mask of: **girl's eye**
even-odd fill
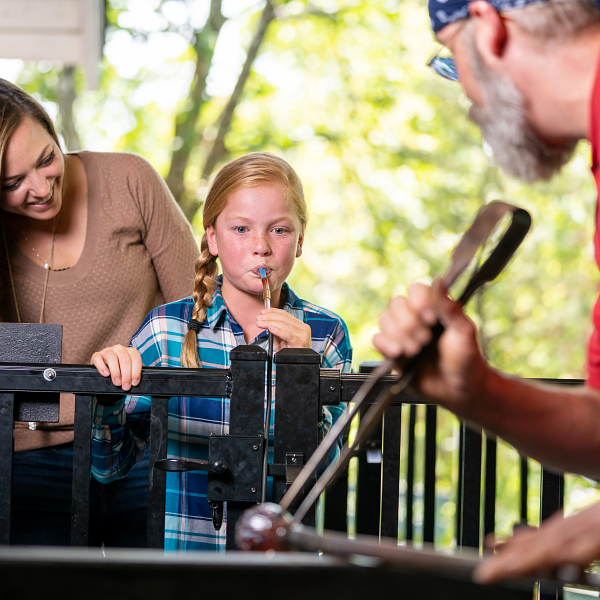
[[[46,166],[50,165],[53,161],[55,157],[55,152],[53,151],[41,162],[41,166]]]
[[[285,228],[281,227],[277,227],[273,230],[276,234],[280,235],[286,233],[287,230]]]
[[[247,229],[247,227],[243,226],[239,226],[234,228],[237,233],[246,233]]]

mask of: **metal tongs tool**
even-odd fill
[[[491,236],[502,217],[510,214],[512,218],[508,227],[485,261],[476,269],[458,300],[463,307],[479,287],[495,279],[507,264],[529,231],[531,223],[530,214],[525,210],[502,201],[494,201],[482,208],[452,254],[450,267],[441,280],[448,291],[456,280],[469,266],[479,250]],[[438,323],[433,329],[433,339],[419,354],[405,362],[396,383],[390,388],[381,392],[362,418],[355,440],[344,447],[340,459],[330,465],[310,490],[293,516],[294,523],[299,523],[324,490],[345,468],[352,457],[357,446],[363,442],[381,419],[386,409],[395,397],[406,389],[419,369],[434,351],[444,328]],[[376,369],[355,395],[350,409],[338,419],[294,481],[280,503],[282,509],[287,510],[333,449],[344,430],[365,403],[369,403],[378,382],[396,367],[398,360],[387,359]]]

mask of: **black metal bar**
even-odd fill
[[[528,523],[528,470],[528,458],[520,454],[520,522],[525,525]]]
[[[341,374],[340,379],[341,387],[339,401],[346,403],[351,402],[356,393],[367,379],[370,375],[353,373],[351,374]],[[407,403],[408,404],[432,404],[420,396],[418,396],[409,391],[404,391],[394,402],[397,404]],[[389,375],[382,378],[374,388],[374,391],[371,397],[376,398],[382,390],[388,389],[397,382],[397,376]]]
[[[113,385],[110,379],[102,376],[95,367],[87,365],[59,365],[51,363],[18,365],[7,363],[0,363],[0,391],[58,392],[90,395],[107,394],[123,395],[123,389]],[[182,396],[227,397],[231,394],[231,379],[228,369],[194,369],[155,367],[143,367],[141,382],[135,389],[135,394],[158,396]]]
[[[484,493],[484,536],[495,531],[495,517],[496,483],[497,461],[497,443],[495,438],[491,437],[486,434],[485,442],[486,446]]]
[[[323,419],[319,399],[319,371],[320,355],[312,349],[304,348],[288,348],[277,353],[275,359],[277,380],[275,409],[273,460],[274,464],[286,464],[287,459],[304,463],[315,451],[319,442],[318,425]],[[279,502],[289,488],[288,482],[279,478],[273,478],[273,501]],[[302,520],[307,525],[313,525],[315,516],[314,507]],[[302,499],[301,495],[290,507],[292,514]],[[303,410],[298,410],[301,404]]]
[[[563,494],[564,482],[564,476],[553,472],[543,467],[541,473],[541,507],[540,512],[541,520],[545,520],[551,516],[556,512],[562,509],[564,500]]]
[[[9,544],[10,540],[11,503],[12,489],[13,446],[14,394],[8,393],[0,393],[0,545]]]
[[[356,494],[356,534],[379,535],[381,496],[381,461],[374,463],[369,460],[370,456],[381,453],[381,437],[368,440],[359,449],[356,454],[358,459]],[[379,426],[373,436],[383,433]]]
[[[458,426],[459,435],[458,462],[458,474],[456,492],[456,502],[455,525],[455,535],[457,543],[460,547],[462,521],[463,492],[462,483],[464,476],[464,463],[463,459],[464,447],[464,436],[465,430],[462,422],[459,421]]]
[[[381,487],[383,430],[381,426],[375,429],[370,436],[357,450],[358,468],[356,490],[356,534],[379,535],[380,531],[381,509]],[[359,366],[359,373],[364,374],[371,373],[381,363],[364,363]],[[361,419],[369,407],[365,405],[360,412]]]
[[[232,350],[230,355],[232,380],[233,384],[230,401],[230,411],[229,434],[249,436],[254,435],[263,435],[265,414],[264,408],[265,398],[265,366],[267,359],[267,352],[257,346],[238,346]],[[227,527],[226,550],[235,550],[234,533],[235,525],[243,512],[254,503],[228,501],[227,506]],[[260,499],[261,490],[257,490],[257,503]]]
[[[266,588],[283,591],[286,600],[328,600],[338,596],[346,600],[360,600],[376,596],[378,600],[396,600],[400,596],[406,598],[457,600],[531,600],[531,586],[483,586],[473,583],[469,576],[458,575],[455,569],[441,573],[437,563],[421,569],[358,566],[335,556],[318,556],[316,552],[277,552],[274,557],[260,553],[227,553],[223,555],[207,552],[172,553],[166,555],[146,550],[107,549],[105,553],[97,549],[78,549],[15,548],[0,550],[0,577],[3,583],[2,592],[5,598],[60,600],[80,600],[84,589],[86,600],[103,600],[119,588],[119,595],[134,600],[163,597],[190,598],[198,596],[198,586],[202,584],[202,596],[254,600],[263,600]]]
[[[481,430],[477,430],[462,423],[464,429],[463,462],[463,474],[460,484],[462,491],[462,509],[459,545],[476,548],[480,548],[480,526],[481,492],[482,444],[482,435]]]
[[[436,448],[437,426],[437,407],[429,404],[426,409],[425,423],[426,421],[425,442],[424,473],[424,510],[423,533],[423,541],[426,543],[433,543],[435,532],[435,495],[436,473]]]
[[[408,438],[407,457],[406,492],[406,540],[408,545],[412,542],[414,534],[413,527],[414,480],[415,446],[416,405],[411,404],[409,408]]]
[[[93,401],[92,396],[84,395],[76,395],[74,426],[73,459],[72,497],[71,518],[71,546],[89,546],[90,491],[91,443],[90,433],[92,418],[92,409]]]
[[[402,405],[391,405],[386,412],[383,421],[383,440],[381,474],[381,498],[380,521],[380,534],[382,538],[391,538],[398,541],[399,509],[400,456],[402,413]]]
[[[165,512],[166,478],[167,472],[154,468],[155,462],[167,458],[168,418],[168,408],[169,398],[163,397],[154,397],[151,404],[150,421],[149,482],[148,505],[147,538],[147,548],[164,548]]]
[[[88,394],[88,395],[107,394],[123,395],[122,389],[112,385],[110,379],[101,376],[94,366],[45,363],[19,364],[0,362],[0,391],[19,392],[54,392]],[[229,397],[231,393],[231,376],[228,370],[207,368],[193,369],[158,367],[144,367],[141,382],[135,389],[135,394],[154,396],[184,396]],[[369,376],[365,374],[343,374],[336,376],[339,371],[331,369],[323,369],[323,378],[319,385],[327,387],[321,391],[323,405],[350,401]],[[433,404],[420,396],[407,391],[394,400],[395,404]],[[564,379],[558,380],[538,379],[534,381],[558,385],[577,386],[584,384],[584,380]],[[377,391],[390,388],[395,382],[397,378],[391,375],[383,378],[375,388]],[[44,378],[44,372],[48,369],[52,369],[56,375],[50,382]]]
[[[540,517],[543,522],[558,511],[562,510],[564,497],[564,476],[549,470],[542,466],[541,470],[540,495]],[[539,600],[559,600],[563,598],[563,585],[550,581],[540,581],[538,591]]]

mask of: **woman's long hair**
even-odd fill
[[[0,78],[0,184],[4,177],[3,168],[5,151],[11,136],[25,118],[30,118],[39,123],[49,134],[60,149],[59,139],[51,119],[39,102],[17,86],[5,80]],[[7,278],[8,268],[3,235],[0,241],[0,322],[5,319],[5,309],[9,287]],[[2,219],[2,213],[0,209],[0,219]]]
[[[201,253],[195,264],[195,280],[193,294],[194,304],[192,319],[202,323],[206,320],[207,308],[211,305],[213,296],[217,286],[216,280],[218,273],[217,257],[209,252],[206,230],[209,226],[214,226],[217,218],[224,209],[230,196],[241,189],[257,187],[266,183],[278,183],[284,186],[301,225],[301,232],[305,229],[308,218],[308,212],[301,181],[291,166],[283,159],[266,152],[253,152],[227,163],[217,174],[210,188],[203,209],[203,224],[205,231],[201,241]],[[190,327],[185,337],[181,354],[181,364],[185,367],[197,367],[201,365],[197,343],[197,332]]]

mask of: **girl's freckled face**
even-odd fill
[[[224,291],[229,286],[253,295],[262,295],[262,285],[258,268],[266,268],[272,292],[278,290],[285,281],[293,267],[295,259],[301,255],[303,238],[300,222],[292,204],[289,200],[287,191],[282,185],[275,183],[239,190],[230,196],[224,209],[217,218],[214,226],[210,226],[206,229],[210,253],[219,257],[224,279],[223,285]]]

